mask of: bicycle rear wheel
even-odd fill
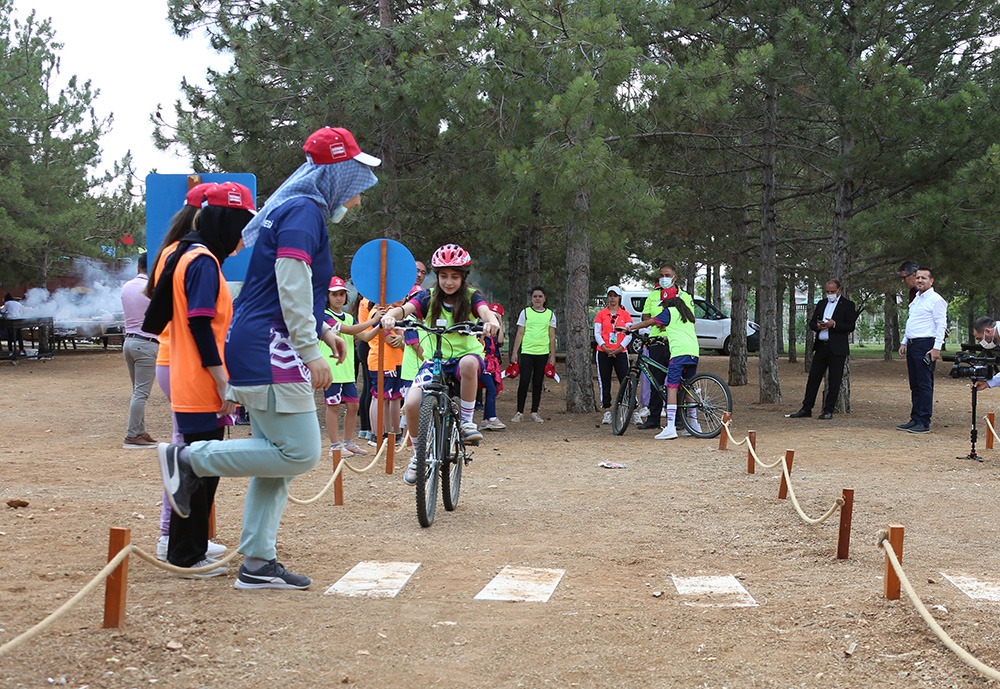
[[[460,428],[457,422],[458,417],[453,415],[446,424],[444,448],[441,467],[441,484],[443,505],[447,511],[454,511],[457,506],[461,485],[461,480],[465,454],[462,442]],[[460,400],[455,397],[453,409],[460,409]]]
[[[612,410],[612,430],[614,435],[621,436],[626,432],[631,421],[637,402],[638,375],[634,371],[630,373],[621,384]]]
[[[732,412],[732,396],[728,386],[721,378],[709,373],[702,373],[696,375],[681,385],[677,412],[681,417],[682,424],[692,436],[700,438],[713,438],[718,436],[722,429],[722,419],[724,412]]]
[[[418,520],[422,527],[429,527],[433,522],[435,514],[438,485],[439,481],[443,440],[442,420],[437,411],[437,398],[433,395],[425,395],[421,402],[419,415],[418,434],[415,444],[416,480],[416,508]]]

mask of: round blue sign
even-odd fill
[[[382,246],[385,245],[385,305],[404,299],[408,295],[416,280],[416,263],[412,253],[402,244],[392,239],[374,239],[361,246],[353,257],[351,265],[351,277],[356,288],[361,295],[376,303],[381,303]]]

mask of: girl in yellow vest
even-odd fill
[[[436,286],[419,292],[399,307],[391,308],[382,319],[383,329],[393,329],[397,319],[412,315],[430,325],[436,324],[439,319],[444,319],[449,325],[478,318],[483,321],[483,334],[488,337],[498,334],[499,323],[482,294],[466,284],[472,261],[467,251],[455,244],[445,244],[432,255],[432,268],[436,274]],[[484,438],[473,419],[479,374],[484,368],[482,342],[475,337],[455,333],[443,336],[442,355],[448,357],[442,363],[442,371],[459,381],[461,404],[461,432],[463,443],[476,443]],[[408,426],[412,429],[418,428],[418,418],[423,386],[433,379],[433,362],[428,361],[421,366],[407,395],[404,406]],[[404,474],[404,481],[412,486],[416,483],[416,466],[412,462]]]
[[[321,342],[320,348],[331,367],[333,381],[324,394],[327,432],[331,442],[331,453],[339,448],[344,456],[369,454],[367,450],[356,443],[353,436],[355,421],[358,415],[359,397],[356,383],[354,337],[375,325],[381,317],[382,311],[376,310],[367,321],[356,323],[352,315],[343,311],[348,297],[347,286],[342,278],[333,276],[328,291],[328,307],[325,312],[326,322],[340,334],[347,344],[347,354],[343,361],[338,363],[336,355],[325,343]],[[344,425],[344,442],[339,439],[339,415],[341,404],[346,406]]]
[[[512,363],[519,365],[521,378],[517,389],[517,411],[511,419],[512,422],[522,422],[529,384],[532,394],[530,420],[542,424],[544,419],[538,414],[546,366],[555,364],[555,348],[556,318],[553,312],[546,307],[547,298],[544,290],[541,286],[531,289],[531,306],[521,311],[517,321],[517,332],[515,337],[511,359]]]

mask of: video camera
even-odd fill
[[[953,378],[968,378],[973,381],[988,380],[992,378],[1000,368],[1000,354],[989,353],[977,344],[962,344],[962,350],[951,357],[942,357],[953,362],[949,375]]]

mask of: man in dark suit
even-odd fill
[[[813,356],[804,398],[800,410],[787,416],[791,418],[805,418],[811,416],[818,392],[825,373],[829,374],[827,392],[819,419],[830,420],[840,392],[844,369],[849,351],[848,334],[854,331],[857,316],[855,304],[842,295],[841,283],[833,278],[825,283],[826,299],[818,303],[808,325],[811,330],[817,333],[814,345]]]

